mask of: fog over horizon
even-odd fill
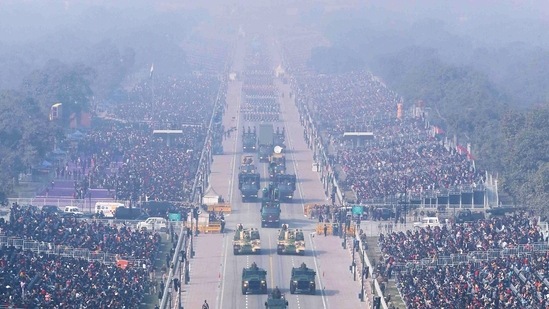
[[[0,2],[0,62],[4,68],[0,75],[0,89],[17,88],[24,77],[53,59],[66,63],[81,62],[92,67],[111,53],[133,58],[127,75],[145,74],[153,62],[160,73],[163,69],[167,75],[190,70],[201,70],[200,66],[189,67],[186,54],[196,47],[217,44],[226,46],[240,25],[263,14],[276,16],[280,29],[291,29],[284,33],[292,33],[292,24],[296,23],[313,31],[320,31],[333,47],[350,50],[364,58],[359,62],[372,70],[374,74],[384,74],[377,66],[376,59],[411,49],[430,50],[436,58],[450,65],[467,66],[486,74],[494,84],[506,85],[519,75],[531,82],[542,84],[546,81],[549,70],[549,4],[538,1],[466,1],[452,2],[430,1],[340,1],[283,1],[275,3],[271,1],[203,1],[199,3],[182,5],[176,1],[12,1]],[[535,96],[515,98],[528,105],[540,103],[548,98],[547,92],[534,91]],[[203,59],[196,62],[208,62]]]

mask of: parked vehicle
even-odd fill
[[[139,222],[137,225],[137,229],[142,229],[154,231],[163,231],[163,232],[167,231],[168,227],[168,223],[166,219],[161,217],[150,217],[143,221]]]

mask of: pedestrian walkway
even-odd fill
[[[183,292],[182,297],[184,308],[199,308],[203,303],[207,299],[209,304],[214,304],[216,299],[219,285],[221,281],[221,265],[223,240],[226,234],[202,234],[194,239],[194,250],[196,254],[190,261],[190,284],[186,285],[182,285]]]

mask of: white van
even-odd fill
[[[114,202],[97,202],[95,205],[95,212],[96,214],[100,214],[102,212],[105,218],[114,218],[115,216],[116,209],[119,207],[124,207],[126,206],[122,203]]]

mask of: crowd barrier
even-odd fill
[[[199,232],[203,233],[212,234],[220,233],[221,231],[221,224],[217,222],[213,223],[208,223],[207,225],[203,225],[199,224],[198,227]]]
[[[231,205],[229,204],[216,204],[212,205],[208,205],[207,208],[208,212],[223,213],[231,213]]]

